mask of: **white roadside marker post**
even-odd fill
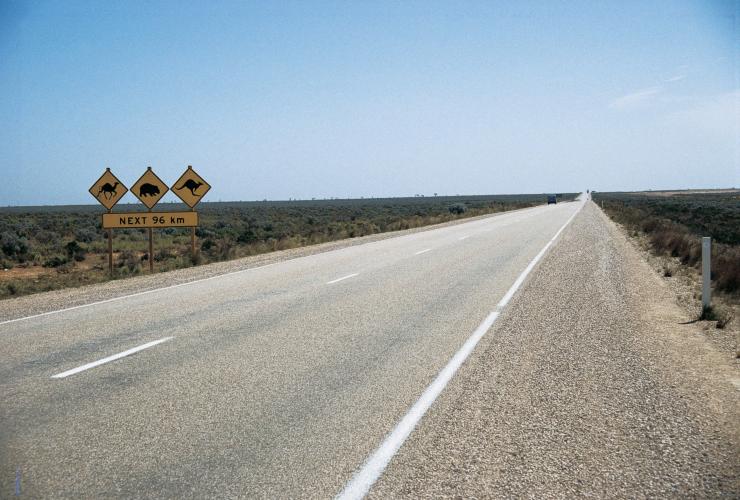
[[[704,310],[708,309],[711,305],[711,237],[702,237],[702,244],[702,303]]]

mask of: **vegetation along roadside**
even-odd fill
[[[194,260],[190,254],[190,230],[172,228],[155,230],[154,259],[155,271],[164,271],[280,250],[446,222],[458,219],[528,207],[545,203],[546,197],[540,194],[519,195],[443,196],[428,197],[242,202],[205,202],[198,206],[202,225],[197,230],[198,252]],[[86,206],[10,207],[0,209],[0,298],[100,282],[108,280],[106,234],[101,230],[100,207]],[[148,267],[147,230],[115,230],[114,239],[114,279],[140,274]],[[180,204],[158,204],[160,211],[172,211],[184,209]],[[133,211],[140,207],[133,205],[118,205],[116,211]],[[559,200],[574,199],[575,193],[559,195]]]
[[[696,277],[701,265],[701,236],[712,236],[712,286],[719,296],[721,302],[728,304],[730,310],[736,309],[740,302],[740,190],[729,190],[641,192],[625,193],[594,193],[593,199],[613,220],[622,225],[634,236],[644,238],[650,251],[655,255],[669,257],[680,266],[691,269]],[[713,311],[714,318],[720,328],[732,319],[732,313]],[[664,269],[664,276],[669,277],[678,270],[668,265]]]

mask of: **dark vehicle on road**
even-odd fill
[[[548,205],[551,204],[556,204],[557,202],[556,195],[552,194],[554,195],[548,195],[547,197],[547,201]]]

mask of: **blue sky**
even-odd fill
[[[129,188],[149,165],[169,184],[190,164],[213,186],[207,200],[229,200],[502,193],[740,186],[740,1],[495,2],[270,1],[266,2],[0,1],[0,194],[0,205],[95,203],[86,190],[108,165]]]

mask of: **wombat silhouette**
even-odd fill
[[[106,183],[101,187],[97,196],[99,198],[102,193],[104,198],[109,199],[118,194],[117,193],[116,189],[119,183],[115,182],[113,185]]]
[[[185,188],[189,189],[190,190],[192,195],[195,196],[200,196],[195,191],[204,183],[194,181],[193,179],[187,179],[180,187],[176,187],[177,190],[181,190]]]
[[[139,196],[154,196],[160,194],[159,187],[155,185],[147,183],[143,183],[139,189]]]

